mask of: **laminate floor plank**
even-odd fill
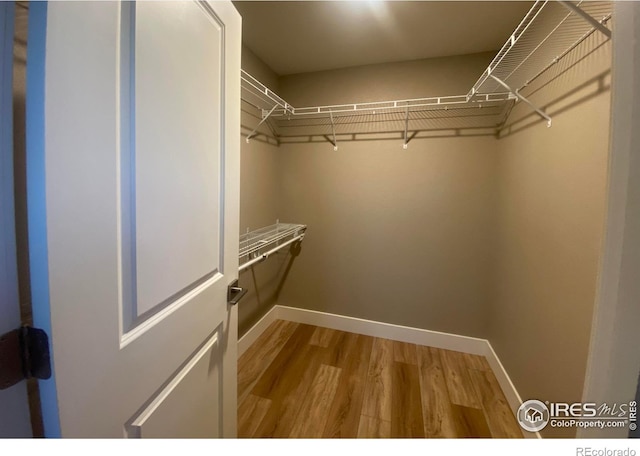
[[[248,395],[241,404],[238,410],[238,438],[249,438],[254,436],[258,428],[271,406],[271,400],[252,395]]]
[[[463,357],[468,368],[483,371],[491,371],[491,368],[485,356],[475,355],[466,353],[462,353]]]
[[[476,370],[470,370],[471,378],[480,396],[483,409],[492,437],[497,438],[523,438],[522,432],[501,389],[493,372],[489,372]]]
[[[418,351],[422,406],[425,430],[425,436],[429,438],[453,438],[457,437],[457,431],[454,421],[452,406],[449,397],[440,358],[439,350],[431,347],[419,346]]]
[[[357,437],[360,438],[391,438],[391,424],[389,421],[385,421],[370,417],[365,415],[361,415],[360,418]]]
[[[382,420],[391,422],[391,410],[392,380],[391,365],[393,361],[393,346],[392,341],[387,339],[375,338],[373,342],[372,350],[367,377],[362,413],[364,415]]]
[[[363,335],[355,335],[355,343],[349,344],[350,348],[343,358],[339,359],[338,365],[342,370],[338,386],[329,414],[323,436],[329,438],[354,438],[358,436],[360,416],[363,404],[367,376],[374,338]]]
[[[458,437],[463,438],[491,438],[492,436],[484,414],[482,410],[474,408],[457,405],[452,406],[454,417],[454,421],[456,425]]]
[[[309,343],[312,345],[328,348],[330,345],[333,338],[337,335],[338,331],[332,329],[320,327],[316,327],[314,332]]]
[[[309,325],[299,325],[274,359],[257,381],[250,393],[265,398],[273,398],[276,390],[293,390],[301,377],[300,372],[305,366],[305,354],[308,350],[309,342],[315,328]]]
[[[338,383],[342,372],[342,369],[327,365],[322,364],[317,373],[306,396],[299,405],[294,425],[289,435],[292,438],[315,438],[322,437],[325,426],[329,417],[329,410],[338,387]]]
[[[275,320],[265,331],[238,360],[238,403],[241,404],[264,371],[271,364],[282,348],[294,332],[298,326],[297,323],[280,320]]]
[[[393,341],[393,358],[395,362],[399,362],[407,364],[416,365],[418,364],[417,351],[417,346],[414,344],[403,342],[397,341]]]
[[[283,377],[283,381],[271,393],[272,404],[268,413],[255,433],[256,437],[288,438],[296,422],[300,405],[306,398],[322,362],[326,357],[326,349],[308,344],[299,351],[299,355],[287,367]]]
[[[327,356],[324,361],[327,364],[336,367],[344,367],[355,347],[358,338],[357,334],[340,331],[336,331],[335,335],[332,339],[327,350]]]
[[[447,350],[439,350],[439,352],[450,401],[455,405],[480,409],[481,405],[477,393],[471,380],[468,367],[463,353]]]
[[[391,428],[391,434],[392,438],[420,438],[425,437],[425,431],[422,413],[421,396],[419,374],[417,365],[402,363],[394,361],[392,365],[392,396],[391,407],[392,411]]]

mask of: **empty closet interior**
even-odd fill
[[[580,402],[586,367],[604,218],[609,137],[612,6],[610,2],[535,2],[235,2],[243,18],[240,284],[251,290],[239,306],[239,336],[246,334],[276,305],[488,340],[522,399]],[[549,429],[544,435],[573,436],[576,430]],[[379,31],[367,36],[365,29]]]

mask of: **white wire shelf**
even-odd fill
[[[612,15],[612,1],[576,1],[578,2],[537,0],[514,32],[467,94],[463,95],[305,107],[294,107],[246,72],[242,71],[242,100],[257,109],[261,119],[255,129],[245,137],[248,143],[264,122],[277,139],[323,136],[337,149],[337,136],[377,133],[401,133],[404,139],[403,146],[405,150],[410,140],[420,132],[439,130],[478,130],[496,134],[504,124],[515,102],[521,101],[527,104],[551,125],[551,118],[519,92],[574,49],[594,32],[602,32],[603,40],[610,39],[611,34],[606,26]]]
[[[257,109],[268,111],[275,107],[279,107],[284,112],[293,111],[293,107],[271,90],[247,72],[241,69],[241,99]]]
[[[600,29],[582,15],[576,12],[576,7],[590,18],[596,21],[607,32],[605,25],[612,17],[612,2],[586,1],[571,2],[545,1],[538,0],[535,3],[469,92],[468,96],[473,97],[479,94],[492,93],[498,90],[504,90],[504,86],[492,77],[497,77],[515,91],[521,90],[583,41],[590,35]],[[610,35],[605,35],[605,39],[609,39]]]
[[[239,250],[239,270],[241,271],[259,262],[264,260],[277,251],[295,242],[301,241],[304,237],[306,231],[307,225],[276,222],[278,223],[268,226],[240,235]]]

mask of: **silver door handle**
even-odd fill
[[[228,297],[227,295],[228,304],[232,305],[236,305],[244,296],[248,290],[237,286],[239,281],[235,280],[228,288]]]

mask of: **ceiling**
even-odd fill
[[[533,3],[526,1],[469,1],[391,1],[361,0],[357,1],[234,1],[235,6],[243,17],[243,41],[249,48],[278,74],[283,75],[334,69],[354,66],[492,51],[499,49],[518,25]]]

